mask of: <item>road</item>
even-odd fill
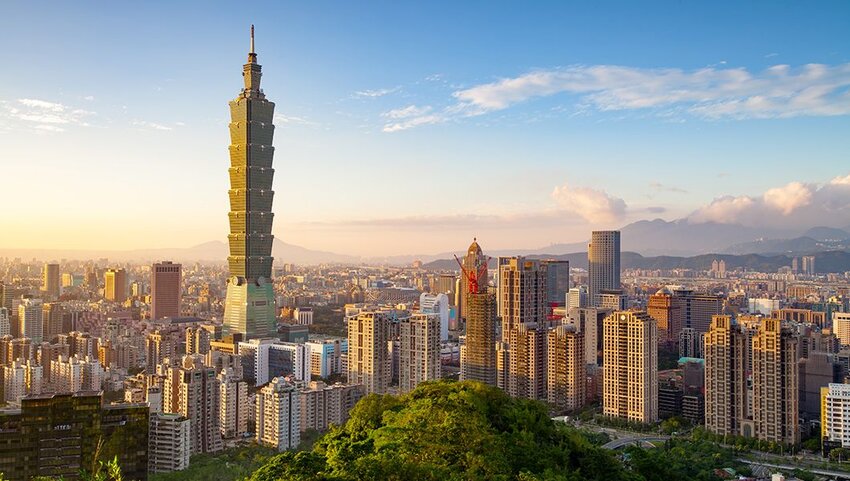
[[[660,436],[657,435],[653,436],[641,436],[625,437],[613,440],[603,445],[602,448],[612,450],[619,449],[631,445],[636,445],[647,448],[654,448],[653,442],[661,442],[666,441],[671,438],[668,436]]]
[[[846,472],[829,470],[820,468],[800,466],[779,464],[748,460],[740,457],[737,461],[754,466],[762,466],[790,471],[797,469],[801,469],[819,475],[830,476],[837,480],[850,480],[850,473]]]

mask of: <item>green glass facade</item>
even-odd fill
[[[251,51],[243,68],[244,87],[238,97],[230,102],[231,120],[229,127],[231,140],[230,153],[231,165],[229,169],[230,185],[229,195],[230,205],[229,219],[230,233],[228,237],[230,253],[228,260],[230,275],[228,282],[224,319],[225,332],[229,334],[242,333],[247,338],[267,337],[275,333],[276,321],[273,289],[270,282],[273,258],[271,254],[273,238],[271,231],[273,219],[272,206],[274,193],[272,187],[274,172],[272,165],[274,150],[272,145],[274,130],[273,120],[275,104],[266,99],[260,87],[261,67],[253,50],[253,31],[252,27]]]
[[[9,481],[25,481],[37,476],[61,477],[67,480],[78,479],[81,470],[92,471],[98,461],[108,461],[117,455],[125,480],[143,481],[147,479],[149,409],[147,405],[125,404],[103,406],[100,393],[79,393],[35,396],[22,399],[20,409],[0,410],[0,473]]]

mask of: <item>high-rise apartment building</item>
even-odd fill
[[[829,383],[828,385],[820,388],[821,396],[821,437],[824,443],[829,443],[837,447],[850,448],[850,384]]]
[[[508,339],[509,349],[507,353],[508,357],[507,363],[508,367],[506,391],[510,396],[545,401],[547,400],[547,379],[546,330],[534,323],[517,323],[510,328]]]
[[[11,335],[11,322],[10,318],[9,309],[0,305],[0,337],[4,336]]]
[[[202,326],[191,326],[186,328],[185,335],[186,354],[200,354],[205,355],[210,351],[211,345],[211,335],[210,331]]]
[[[43,268],[42,277],[42,291],[44,291],[46,299],[53,300],[58,299],[61,293],[61,276],[59,264],[51,263],[46,263]]]
[[[840,312],[834,312],[832,317],[833,327],[833,331],[842,347],[850,347],[850,313]]]
[[[587,286],[582,285],[569,289],[567,296],[567,309],[580,308],[588,307],[588,293]]]
[[[658,421],[657,330],[655,320],[644,311],[617,311],[605,318],[603,325],[603,370],[603,415],[647,423]]]
[[[35,344],[40,344],[43,340],[43,304],[41,299],[27,298],[22,298],[18,308],[19,335],[30,339]]]
[[[277,377],[260,389],[256,396],[256,439],[258,443],[273,447],[281,451],[297,448],[300,443],[300,435],[301,417],[300,410],[301,404],[298,388],[281,377]]]
[[[39,365],[32,359],[27,359],[19,358],[2,367],[3,376],[4,396],[5,402],[10,402],[19,403],[24,396],[37,395],[42,394],[44,372],[43,367]]]
[[[274,129],[273,120],[275,103],[268,101],[260,87],[262,71],[254,51],[253,25],[251,31],[251,45],[247,62],[243,67],[244,87],[238,96],[229,103],[231,116],[230,129],[230,211],[229,215],[230,233],[228,237],[230,252],[228,259],[230,277],[227,282],[224,321],[225,334],[242,333],[246,339],[267,337],[276,332],[275,299],[271,281],[272,269],[272,202],[274,194],[272,183],[274,172],[272,165],[274,149],[272,144]]]
[[[222,438],[232,438],[239,437],[248,432],[249,403],[247,382],[241,380],[241,373],[237,373],[231,368],[225,368],[219,373],[218,378],[220,388],[219,419]]]
[[[385,312],[362,312],[349,318],[347,322],[348,328],[348,383],[364,385],[367,394],[384,394],[390,382],[391,376],[391,361],[388,349],[390,322],[389,314]]]
[[[546,264],[538,260],[527,259],[523,257],[512,257],[503,265],[499,269],[499,294],[501,298],[502,340],[509,342],[510,330],[518,324],[537,323],[543,324],[547,319],[548,311],[546,302],[548,273]]]
[[[620,289],[620,231],[593,231],[591,241],[588,247],[588,299],[591,306],[599,306],[599,295],[602,290]]]
[[[660,343],[672,343],[677,341],[679,333],[683,327],[684,323],[682,304],[676,301],[673,296],[673,292],[669,288],[664,287],[649,297],[647,304],[647,313],[656,320]]]
[[[117,269],[108,269],[104,274],[104,297],[108,300],[116,302],[124,302],[127,298],[127,287],[128,285],[126,271],[122,268]]]
[[[421,382],[440,379],[441,373],[439,318],[438,314],[430,314],[414,313],[409,317],[401,319],[399,323],[400,341],[399,366],[399,388],[402,393],[410,392]]]
[[[173,413],[152,413],[150,418],[148,461],[148,470],[153,473],[180,471],[189,467],[190,457],[191,431],[190,420],[181,414]]]
[[[549,331],[547,335],[547,378],[548,404],[561,413],[577,410],[584,405],[586,398],[586,380],[587,376],[584,345],[584,334],[573,325],[560,325]]]
[[[169,261],[153,264],[151,268],[151,320],[157,320],[168,317],[174,318],[180,316],[182,293],[182,265],[173,263]]]
[[[570,308],[568,311],[568,322],[576,327],[577,331],[582,333],[584,348],[584,363],[590,365],[596,365],[599,361],[599,354],[601,351],[601,341],[602,325],[603,321],[611,311],[597,308]]]
[[[440,332],[440,340],[444,341],[448,340],[449,324],[449,319],[450,315],[449,308],[449,299],[447,295],[442,293],[435,294],[423,293],[420,296],[420,304],[419,309],[421,313],[438,315],[440,324],[439,328]],[[467,310],[468,308],[468,300],[467,298]]]
[[[51,362],[49,368],[51,382],[56,392],[65,393],[87,392],[92,391],[96,392],[101,390],[104,379],[104,370],[98,359],[87,356],[81,358],[76,355],[71,357],[61,356]]]
[[[783,444],[798,444],[800,440],[799,417],[798,368],[798,339],[791,329],[782,326],[782,321],[777,319],[764,318],[752,342],[752,352],[753,418],[756,438]]]
[[[474,380],[493,386],[497,385],[496,376],[496,296],[490,293],[470,293],[468,297],[468,311],[465,342],[461,349],[461,380]]]
[[[181,367],[168,367],[168,373],[165,379],[165,393],[167,398],[169,393],[176,398],[176,409],[172,408],[176,412],[181,414],[189,419],[191,423],[191,450],[192,454],[216,452],[222,449],[220,426],[220,389],[215,369],[204,366],[201,355],[188,355],[183,357]],[[166,412],[171,411],[164,406]]]
[[[714,315],[712,321],[711,327],[705,336],[704,348],[705,364],[705,428],[714,434],[736,436],[753,436],[751,423],[746,422],[748,415],[748,398],[747,379],[749,374],[748,367],[751,354],[751,337],[744,332],[744,328],[727,315]]]
[[[47,341],[52,341],[53,339],[64,331],[63,326],[65,310],[62,304],[53,302],[43,304],[42,313],[42,321],[43,325],[42,329],[43,333],[43,339]]]
[[[364,394],[363,387],[359,385],[343,384],[338,383],[330,386],[320,381],[311,381],[306,388],[300,390],[300,411],[301,421],[300,430],[303,432],[309,429],[320,431],[326,431],[332,424],[340,426],[348,420],[350,411]]]

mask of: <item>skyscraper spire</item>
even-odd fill
[[[255,53],[254,42],[254,26],[252,23],[250,31],[250,52],[248,52],[252,54]]]
[[[250,31],[250,49],[247,62],[243,67],[243,75],[245,87],[242,94],[249,97],[263,98],[263,95],[260,91],[261,67],[257,62],[257,55],[255,51],[254,36],[254,27],[252,23]]]

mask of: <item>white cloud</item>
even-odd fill
[[[132,123],[134,126],[146,129],[162,131],[169,131],[173,130],[172,127],[157,123],[148,121],[140,120],[134,120]]]
[[[274,123],[278,125],[290,124],[293,125],[318,125],[318,123],[303,117],[288,115],[281,113],[275,113],[273,120]]]
[[[428,113],[433,109],[429,106],[419,107],[415,105],[409,105],[409,106],[402,108],[390,110],[381,114],[384,117],[394,119],[399,119],[418,116],[422,116]]]
[[[357,91],[354,94],[355,97],[366,98],[375,98],[380,97],[399,91],[400,87],[397,86],[392,88],[380,89]]]
[[[850,224],[850,175],[837,177],[826,183],[813,183],[791,182],[783,186],[769,189],[759,196],[744,195],[740,196],[725,196],[717,198],[709,204],[698,209],[689,216],[689,220],[696,222],[712,222],[771,227],[796,228],[805,228],[818,225],[843,226]]]
[[[563,185],[555,187],[551,195],[560,207],[581,217],[591,224],[606,224],[622,220],[626,215],[627,206],[624,200],[610,195],[602,190],[584,187],[572,187],[565,183]]]
[[[89,96],[84,96],[83,99],[87,101],[94,101],[95,97],[92,95],[87,95]]]
[[[474,116],[502,110],[535,98],[563,94],[578,95],[575,108],[584,111],[609,111],[650,110],[660,116],[687,115],[707,120],[781,118],[804,116],[833,116],[850,114],[850,64],[827,65],[809,64],[793,68],[787,65],[776,65],[759,72],[751,72],[744,68],[726,68],[720,65],[691,71],[675,68],[639,68],[613,65],[575,66],[538,71],[458,90],[453,93],[455,103],[445,108],[442,116],[444,121],[452,118]]]
[[[442,116],[438,115],[427,115],[423,116],[419,116],[406,119],[400,122],[386,124],[383,128],[383,132],[394,132],[406,130],[417,126],[441,123],[446,119]]]
[[[88,126],[86,119],[96,113],[85,110],[73,108],[63,104],[39,99],[24,98],[13,101],[0,101],[0,120],[6,119],[10,125],[14,125],[19,128],[34,129],[39,131],[62,132],[66,130],[58,125],[67,125]]]

